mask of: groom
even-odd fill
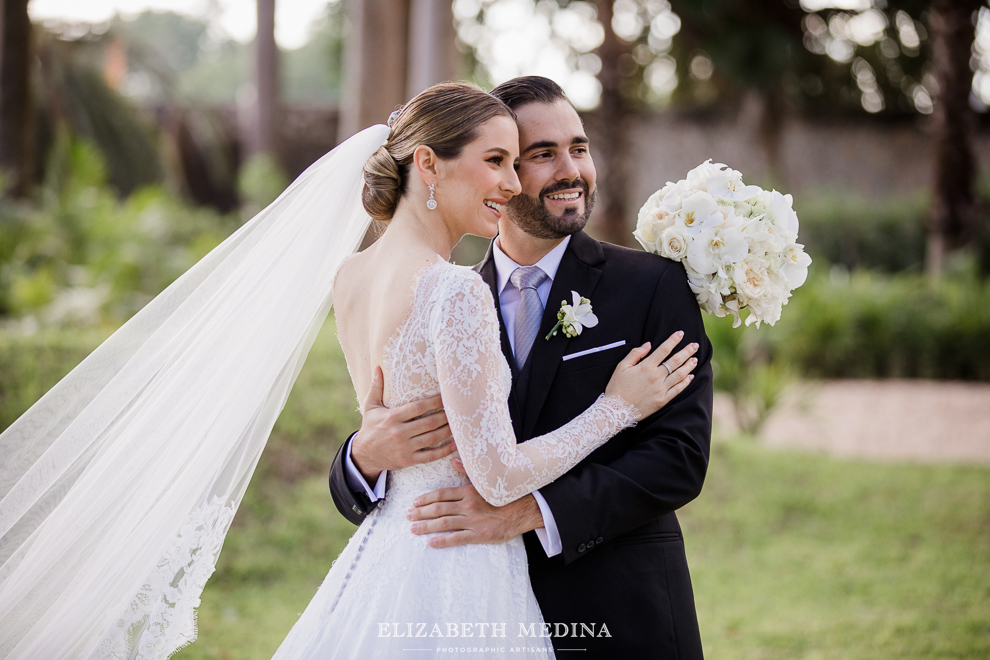
[[[654,348],[675,331],[684,330],[683,344],[700,343],[694,382],[665,408],[615,437],[555,482],[503,508],[491,507],[470,485],[423,494],[409,515],[414,534],[451,533],[434,537],[435,548],[474,543],[499,543],[524,534],[532,585],[559,657],[701,659],[702,648],[682,535],[674,511],[700,494],[709,456],[712,400],[711,347],[705,335],[699,309],[681,265],[657,256],[596,241],[583,232],[596,196],[596,173],[582,121],[558,85],[543,77],[513,79],[491,91],[518,114],[521,194],[511,200],[486,257],[476,269],[490,286],[500,314],[502,349],[512,370],[511,415],[519,442],[555,430],[584,411],[603,392],[617,363],[633,348],[649,340]],[[340,447],[329,477],[334,503],[345,517],[358,524],[385,494],[386,472],[446,456],[453,447],[429,448],[450,435],[443,412],[421,416],[440,407],[439,397],[387,410],[381,404],[381,376],[377,373],[360,430]],[[572,339],[560,334],[544,340],[555,323],[561,300],[571,301],[571,290],[590,300],[600,323]],[[543,318],[531,347],[516,324],[534,316]]]

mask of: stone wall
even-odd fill
[[[747,181],[760,185],[774,185],[787,192],[831,191],[876,198],[912,193],[929,187],[933,178],[932,147],[926,121],[888,123],[870,120],[813,122],[807,119],[789,119],[782,128],[780,177],[770,182],[766,153],[751,131],[730,118],[703,119],[660,114],[640,116],[634,124],[633,150],[630,154],[638,172],[630,191],[634,199],[643,200],[667,181],[681,179],[688,170],[709,158],[741,171]],[[976,143],[979,161],[984,171],[990,162],[990,133],[979,133]]]

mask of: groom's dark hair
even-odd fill
[[[561,100],[570,102],[563,90],[558,84],[547,78],[539,76],[526,76],[512,79],[494,88],[490,93],[513,110],[529,103],[535,103],[552,104]]]

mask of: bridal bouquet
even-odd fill
[[[645,250],[683,263],[692,289],[703,309],[720,317],[730,314],[735,318],[733,328],[741,324],[740,311],[748,309],[746,324],[775,323],[793,290],[804,283],[811,260],[797,240],[798,218],[792,207],[792,197],[743,183],[741,173],[709,160],[689,172],[686,179],[665,186],[650,197],[640,210],[635,237]]]

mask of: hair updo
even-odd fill
[[[414,150],[421,145],[430,146],[440,159],[447,160],[458,157],[464,147],[476,138],[478,127],[492,117],[505,116],[515,119],[514,114],[503,102],[470,83],[441,83],[423,91],[390,117],[389,125],[391,130],[388,140],[365,164],[362,198],[364,208],[374,220],[385,221],[391,219],[401,198],[405,194]]]

